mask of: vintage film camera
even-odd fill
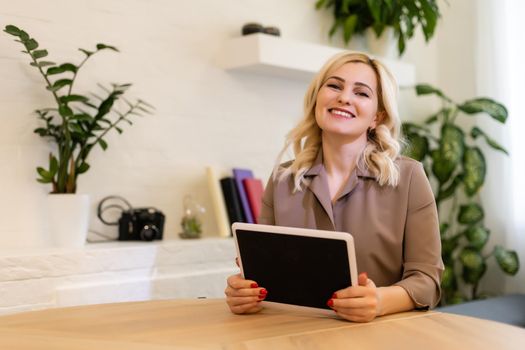
[[[98,206],[97,213],[98,218],[106,225],[119,225],[118,236],[118,240],[123,241],[145,241],[160,240],[163,238],[163,234],[165,219],[165,215],[158,209],[150,207],[133,208],[129,202],[120,196],[110,196],[101,200]],[[116,209],[120,210],[120,218],[116,221],[109,221],[103,218],[103,213],[110,209]],[[112,203],[105,205],[110,200]],[[121,204],[124,203],[125,207]]]

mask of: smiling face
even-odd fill
[[[316,122],[322,130],[323,137],[336,137],[341,138],[346,142],[359,141],[366,145],[368,128],[375,128],[380,119],[378,115],[378,93],[377,88],[378,80],[372,67],[364,63],[358,62],[349,62],[328,74],[317,95],[315,111]]]

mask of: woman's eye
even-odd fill
[[[340,89],[340,86],[336,84],[330,83],[326,85],[329,87],[335,89]]]
[[[369,97],[369,94],[366,92],[356,92],[357,95],[364,97]]]

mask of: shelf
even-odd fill
[[[137,241],[124,242],[88,243],[85,247],[72,249],[60,248],[36,249],[32,251],[4,252],[0,254],[0,265],[2,269],[0,276],[0,289],[2,297],[0,301],[0,315],[38,309],[113,302],[136,301],[156,299],[209,297],[214,298],[224,297],[224,285],[227,277],[239,271],[234,262],[235,246],[232,238],[204,238],[192,240],[168,240],[148,242]]]
[[[277,76],[308,81],[313,77],[330,57],[345,50],[306,42],[295,41],[260,33],[229,39],[221,52],[220,63],[223,68],[229,71],[247,72]],[[411,64],[384,58],[379,58],[393,73],[400,87],[415,86],[415,67]]]

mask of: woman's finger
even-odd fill
[[[354,298],[336,299],[332,299],[332,307],[335,309],[351,309],[372,308],[377,308],[377,298],[371,297],[366,298],[362,297],[360,298]]]
[[[240,273],[239,274],[233,275],[227,278],[227,285],[235,289],[248,288],[259,288],[258,283],[252,280],[247,280],[243,278],[242,277]]]
[[[230,310],[234,313],[239,314],[248,314],[255,313],[261,310],[262,308],[259,303],[255,302],[256,303],[252,303],[244,304],[240,305],[230,306]]]

